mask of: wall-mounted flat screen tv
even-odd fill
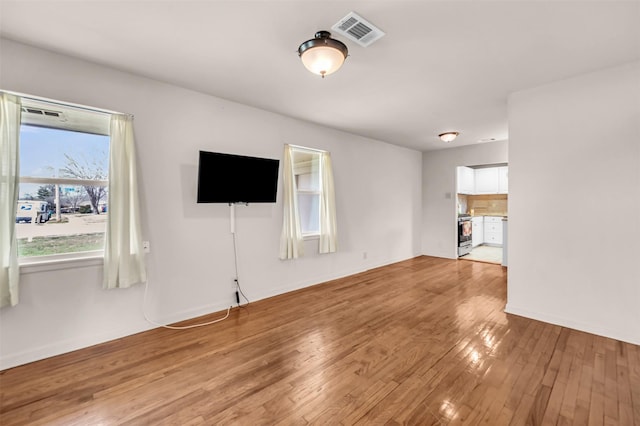
[[[197,203],[272,203],[276,202],[279,160],[203,151],[199,151],[199,158]]]

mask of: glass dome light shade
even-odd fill
[[[322,76],[331,74],[339,69],[342,65],[345,59],[345,58],[341,52],[332,47],[326,46],[319,46],[307,50],[301,55],[301,59],[305,67],[311,72]]]
[[[323,77],[333,73],[341,67],[348,54],[347,46],[339,41],[330,38],[330,33],[326,31],[319,31],[315,36],[316,38],[307,41],[300,45],[298,52],[304,66],[311,72]]]
[[[450,142],[454,140],[459,134],[458,132],[447,132],[439,135],[440,139],[445,142]]]

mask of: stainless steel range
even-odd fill
[[[463,256],[470,253],[472,249],[472,219],[470,215],[459,214],[458,219],[458,256]]]

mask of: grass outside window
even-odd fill
[[[46,236],[18,239],[18,251],[20,257],[43,256],[64,253],[75,253],[89,251],[102,250],[104,247],[104,232],[96,232],[98,233],[67,235]]]

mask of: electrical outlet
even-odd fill
[[[366,251],[364,251],[362,256],[363,260],[366,260],[368,255]]]
[[[143,252],[146,253],[150,253],[150,242],[148,241],[144,241],[142,242]]]

